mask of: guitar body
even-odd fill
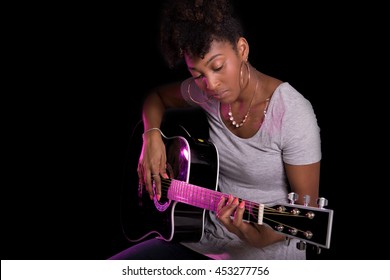
[[[141,121],[136,127],[132,136],[129,154],[129,160],[125,172],[127,178],[123,186],[121,212],[121,222],[124,233],[128,240],[135,242],[152,237],[158,237],[168,241],[173,240],[191,242],[199,241],[203,236],[205,214],[207,210],[168,199],[167,192],[163,190],[160,201],[150,199],[144,185],[139,183],[136,170],[142,146],[143,125]],[[218,154],[215,146],[205,139],[194,139],[183,126],[176,126],[174,130],[170,125],[171,134],[175,132],[175,136],[166,136],[162,130],[163,139],[165,143],[167,155],[167,172],[170,178],[201,186],[208,189],[216,190],[218,181]]]

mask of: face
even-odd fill
[[[210,50],[203,59],[196,57],[191,57],[185,54],[185,59],[187,66],[197,85],[208,95],[219,100],[223,103],[231,103],[237,98],[240,92],[240,86],[239,82],[240,78],[240,69],[243,58],[246,54],[247,46],[245,39],[240,39],[237,45],[237,50],[235,50],[231,44],[227,42],[223,42],[213,41]]]

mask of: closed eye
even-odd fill
[[[200,75],[192,78],[196,80],[202,78],[204,76],[202,74]]]

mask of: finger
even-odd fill
[[[226,204],[220,211],[220,218],[225,220],[225,225],[231,223],[232,218],[234,214],[235,210],[239,204],[238,198],[234,198],[234,197],[230,195]]]
[[[160,168],[159,175],[160,173],[162,177],[167,179],[168,178],[167,171],[166,161],[166,157],[164,154],[161,158],[160,163]]]
[[[227,206],[230,208],[234,207],[235,204],[238,205],[238,198],[233,197],[230,193],[227,203]]]
[[[231,195],[230,194],[227,202],[226,205],[226,210],[225,210],[229,215],[230,216],[236,208],[238,206],[239,202],[237,197],[234,197]]]
[[[234,214],[233,224],[237,227],[238,227],[242,224],[244,211],[245,211],[245,201],[241,201],[238,205]]]
[[[223,196],[221,196],[219,203],[218,201],[217,209],[217,213],[219,213],[221,210],[226,204],[226,198]]]
[[[152,186],[156,183],[154,183],[154,179],[152,178],[152,174],[149,172],[145,172],[146,182],[146,188],[149,194],[151,201],[154,197],[154,186]]]
[[[156,197],[158,201],[160,200],[161,196],[161,179],[160,174],[156,173],[157,174],[153,174],[151,175],[153,182],[154,180],[155,191],[154,189]]]
[[[225,226],[230,223],[231,216],[233,213],[238,204],[238,199],[235,199],[231,194],[227,197],[229,198],[222,197],[217,207],[217,218],[222,221]]]
[[[138,178],[141,179],[139,180],[143,182],[144,181],[143,174],[143,170],[142,165],[139,161],[137,168],[137,170]]]
[[[143,190],[144,186],[142,174],[141,169],[140,163],[139,162],[137,167],[138,183],[138,197],[142,197],[143,193]]]

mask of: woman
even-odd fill
[[[161,177],[167,178],[165,145],[159,129],[166,109],[200,106],[208,117],[210,139],[218,149],[219,159],[219,190],[223,193],[230,194],[228,198],[221,197],[216,212],[208,211],[203,239],[198,242],[169,242],[159,239],[152,239],[136,245],[112,257],[111,259],[283,259],[306,259],[305,251],[297,250],[295,238],[287,245],[285,236],[264,225],[257,225],[243,221],[245,200],[258,201],[265,204],[286,203],[290,190],[298,194],[298,203],[303,204],[303,196],[311,196],[310,205],[318,199],[321,151],[319,127],[310,102],[288,83],[260,72],[249,63],[250,46],[243,34],[241,25],[228,2],[223,0],[187,0],[167,2],[163,10],[161,28],[162,51],[171,67],[178,66],[183,59],[192,77],[183,81],[155,88],[147,97],[143,106],[144,140],[138,168],[139,178],[144,181],[151,198],[161,199]],[[153,182],[157,191],[152,191]]]

